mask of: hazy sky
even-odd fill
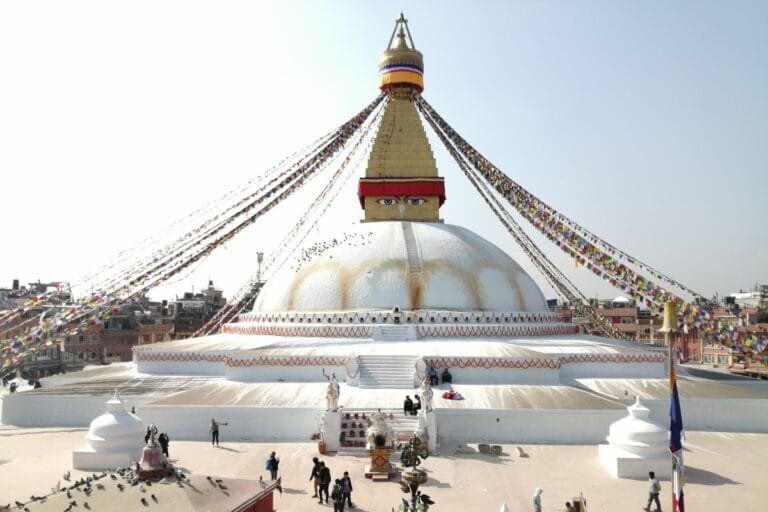
[[[425,97],[464,137],[515,180],[559,210],[612,243],[702,293],[729,292],[768,282],[768,13],[768,2],[651,1],[399,2],[236,2],[152,1],[115,2],[101,1],[0,2],[0,203],[2,207],[0,286],[10,286],[11,280],[70,280],[108,261],[111,256],[249,179],[349,118],[376,96],[377,61],[401,8],[405,11],[416,45],[425,55]],[[270,251],[291,212],[268,214],[249,231],[204,262],[188,279],[156,291],[155,297],[169,296],[212,279],[229,293],[254,271],[255,251]],[[447,178],[448,200],[441,213],[447,222],[471,228],[509,252],[542,284],[539,276],[433,138],[440,173]],[[588,295],[613,296],[619,294],[583,268],[576,269],[552,244],[542,240],[545,249]],[[362,216],[352,182],[317,236],[321,238]]]

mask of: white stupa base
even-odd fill
[[[89,445],[80,449],[73,451],[73,469],[92,471],[112,469],[129,466],[139,460],[141,453],[140,449],[130,452],[96,452]]]
[[[645,458],[609,445],[600,444],[599,447],[599,458],[601,463],[610,474],[615,478],[647,478],[650,471],[654,471],[659,479],[666,479],[663,469],[671,466],[670,458],[667,456],[660,456],[649,458]]]

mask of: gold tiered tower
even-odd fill
[[[423,58],[421,52],[415,49],[406,19],[401,13],[389,42],[388,48],[383,52],[379,62],[379,86],[389,97],[373,146],[364,178],[359,179],[359,196],[361,204],[365,211],[365,221],[415,221],[440,222],[439,209],[445,199],[444,179],[438,176],[436,163],[424,129],[413,101],[423,89]]]

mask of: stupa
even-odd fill
[[[133,462],[137,461],[142,452],[144,432],[142,421],[135,415],[126,411],[124,402],[120,398],[116,389],[114,395],[106,404],[106,412],[92,421],[86,439],[88,445],[73,452],[73,468],[87,470],[102,470],[128,466]]]
[[[664,420],[668,407],[666,351],[623,341],[581,334],[578,325],[563,322],[548,307],[537,284],[510,256],[478,234],[440,219],[440,209],[448,195],[414,102],[424,89],[424,58],[415,45],[402,15],[379,62],[378,84],[386,99],[364,176],[360,178],[357,198],[362,208],[362,222],[316,246],[309,257],[285,266],[263,286],[251,312],[243,313],[218,334],[179,341],[135,346],[133,362],[48,378],[42,389],[13,394],[4,401],[2,422],[19,425],[86,425],[100,410],[105,391],[116,386],[141,410],[142,417],[178,439],[204,439],[210,417],[229,422],[221,440],[308,440],[320,436],[319,419],[326,410],[327,374],[336,373],[339,383],[338,446],[343,437],[346,449],[365,449],[364,430],[357,418],[381,408],[383,414],[402,413],[403,396],[418,389],[429,367],[450,369],[453,381],[434,387],[435,441],[498,442],[601,443],[611,424],[624,416],[627,390],[644,398],[651,420]],[[767,412],[765,394],[712,383],[690,383],[682,376],[678,382],[682,398],[699,398],[686,406],[686,428],[723,431],[768,428],[760,419]],[[394,426],[396,442],[411,435],[418,425],[402,420],[402,426]],[[459,393],[464,400],[442,398],[449,389]],[[726,418],[717,413],[725,403],[731,412]]]
[[[599,457],[602,464],[615,478],[643,478],[647,476],[649,471],[654,471],[669,464],[670,458],[668,447],[668,433],[666,428],[647,419],[651,410],[641,404],[638,396],[635,403],[627,408],[628,416],[611,425],[607,439],[608,444],[600,444],[599,449]]]

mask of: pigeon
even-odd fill
[[[15,503],[18,508],[21,508],[25,505],[24,504],[18,501],[15,501]]]
[[[146,498],[143,497],[141,498],[141,502],[144,506],[148,506],[148,502],[147,502]]]
[[[142,493],[146,492],[146,489],[144,485],[142,483],[140,486],[139,484],[139,489]]]
[[[211,476],[207,476],[207,478],[206,476],[207,480],[211,481],[213,480]]]
[[[120,483],[119,484],[118,482],[117,487],[121,492],[124,490],[124,486]]]
[[[223,481],[223,479],[216,479],[215,482],[220,483],[224,482]]]
[[[153,494],[151,494],[151,497],[153,501],[157,503],[158,501],[157,497]]]
[[[117,476],[111,473],[110,472],[110,477],[112,480],[116,480],[117,478]]]
[[[221,484],[218,484],[218,487],[223,490],[227,490],[228,489],[225,485]]]
[[[83,507],[86,509],[90,510],[90,504],[89,506],[88,502],[84,502]]]
[[[67,498],[71,498],[71,494],[69,490],[66,491]]]
[[[70,481],[70,477],[71,473],[69,470],[63,475],[63,479],[66,481]]]
[[[96,488],[100,490],[104,490],[105,488],[104,484],[98,483],[96,484]]]
[[[152,482],[148,480],[145,481],[145,482],[147,486],[151,486],[152,484]]]

